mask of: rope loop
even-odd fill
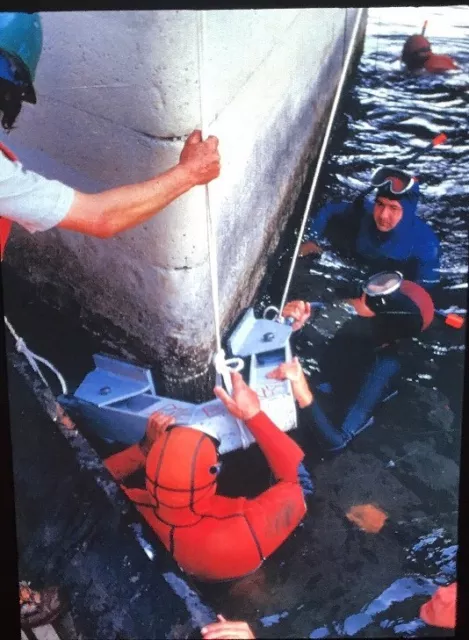
[[[216,371],[222,378],[228,392],[231,396],[232,388],[230,372],[240,372],[244,367],[244,362],[241,358],[237,357],[227,359],[224,349],[219,349],[214,357],[214,363]]]
[[[230,373],[234,371],[239,372],[244,369],[244,362],[241,358],[237,357],[226,359],[224,349],[219,349],[214,358],[214,362],[217,374],[217,376],[222,379],[228,394],[231,396],[232,392],[232,386]],[[247,438],[244,425],[242,421],[236,418],[235,418],[239,431],[242,446],[245,450],[249,446],[249,442]]]
[[[271,311],[275,312],[274,316],[270,319],[277,320],[281,323],[282,319],[280,316],[280,311],[276,306],[272,305],[271,305],[267,307],[266,308],[263,313],[263,318],[268,320],[267,316]]]

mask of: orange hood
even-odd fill
[[[196,522],[205,510],[211,498],[216,492],[218,467],[218,457],[215,445],[209,436],[197,430],[182,426],[169,428],[153,446],[148,456],[146,464],[146,486],[158,517],[169,524],[182,526]]]

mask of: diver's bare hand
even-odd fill
[[[217,615],[219,622],[208,624],[200,630],[204,640],[255,640],[255,637],[251,629],[247,623],[243,621],[227,621],[222,615]]]
[[[154,443],[162,436],[168,427],[175,423],[175,418],[159,412],[155,412],[150,415],[147,424],[145,434],[139,444],[140,448],[145,456],[147,456]]]
[[[303,408],[309,405],[313,402],[314,398],[313,394],[310,389],[302,367],[297,357],[294,357],[292,361],[283,363],[273,370],[268,373],[266,377],[272,379],[283,380],[288,379],[291,383],[294,396],[300,407]]]
[[[304,301],[296,300],[290,302],[286,304],[281,315],[286,318],[290,317],[294,319],[295,321],[292,326],[293,332],[302,328],[309,318],[311,314],[311,307],[310,303]]]
[[[259,413],[261,409],[259,399],[255,391],[250,388],[244,381],[239,372],[231,372],[231,380],[233,388],[231,397],[222,387],[215,387],[214,392],[218,399],[221,400],[228,410],[233,416],[246,422]]]
[[[219,176],[220,170],[220,156],[218,150],[218,138],[214,136],[208,136],[206,140],[202,141],[201,130],[196,130],[191,133],[187,139],[180,155],[179,165],[187,172],[190,182],[194,185],[206,184]]]
[[[304,257],[312,254],[319,255],[323,253],[323,249],[316,243],[312,241],[307,241],[300,246],[299,257]]]

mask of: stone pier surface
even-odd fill
[[[265,270],[267,258],[273,253],[303,185],[308,167],[318,153],[358,9],[210,10],[206,15],[204,92],[209,133],[219,137],[223,172],[210,186],[210,202],[217,236],[219,308],[222,330],[226,332],[241,310],[251,303]],[[52,12],[43,14],[44,50],[37,72],[37,106],[25,105],[16,129],[8,136],[0,136],[19,156],[24,166],[88,192],[148,179],[176,164],[186,136],[201,124],[197,11],[160,11]],[[196,187],[145,224],[106,241],[56,229],[31,235],[16,225],[4,260],[22,276],[45,290],[54,305],[79,304],[84,323],[90,318],[110,331],[125,332],[127,349],[157,367],[166,392],[180,398],[205,399],[210,395],[214,330],[204,187]],[[363,41],[366,19],[365,12],[357,45]]]

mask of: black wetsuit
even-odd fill
[[[331,451],[344,448],[354,436],[360,432],[372,416],[377,406],[395,389],[401,369],[396,342],[382,348],[381,337],[377,331],[375,318],[363,318],[358,316],[349,320],[337,333],[324,352],[320,363],[322,384],[314,390],[314,403],[300,411],[300,421],[305,428],[312,429],[323,448]]]

